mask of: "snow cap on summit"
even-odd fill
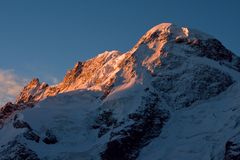
[[[148,37],[157,32],[170,34],[174,36],[181,36],[194,38],[205,39],[209,38],[213,38],[213,37],[207,34],[201,32],[197,30],[193,29],[183,26],[179,26],[175,24],[171,23],[162,23],[155,26],[148,31],[144,35],[143,37]]]

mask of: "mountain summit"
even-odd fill
[[[152,73],[159,69],[159,68],[166,59],[170,59],[170,57],[179,57],[187,59],[187,57],[193,56],[206,57],[229,65],[238,70],[239,70],[239,59],[228,50],[217,40],[208,35],[195,30],[177,26],[170,23],[163,23],[154,27],[147,32],[129,52],[123,53],[116,51],[107,51],[85,62],[78,62],[72,70],[68,71],[63,81],[56,85],[50,86],[44,83],[40,84],[39,80],[33,79],[24,89],[16,101],[21,102],[38,101],[50,96],[53,96],[58,94],[76,90],[84,89],[96,91],[108,91],[114,86],[122,85],[134,78],[138,79],[140,75],[137,73],[135,68],[145,68]],[[121,77],[120,82],[118,79]]]
[[[173,160],[177,159],[232,160],[238,160],[240,156],[239,114],[240,110],[240,58],[227,49],[215,38],[199,31],[185,27],[180,27],[170,23],[163,23],[154,27],[144,34],[133,48],[124,54],[118,51],[107,51],[85,62],[77,62],[73,69],[68,71],[62,82],[52,86],[40,82],[36,77],[24,88],[14,104],[8,103],[1,109],[0,116],[2,127],[0,131],[0,159],[65,159],[88,160],[92,159],[115,160],[136,160],[158,159]]]

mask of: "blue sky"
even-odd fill
[[[240,1],[236,0],[201,0],[197,1],[183,0],[118,0],[33,0],[0,0],[0,69],[5,73],[11,73],[17,80],[22,82],[33,77],[39,77],[40,79],[49,83],[62,79],[65,74],[66,70],[70,69],[78,60],[82,61],[90,58],[106,50],[119,50],[124,52],[130,49],[145,32],[155,25],[164,22],[170,22],[198,29],[208,33],[216,37],[228,48],[240,56],[239,40],[240,34],[240,23],[239,19],[240,13]],[[0,88],[0,92],[4,90]]]

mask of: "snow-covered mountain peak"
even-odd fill
[[[160,32],[170,34],[173,36],[178,36],[193,37],[197,38],[198,36],[199,38],[201,37],[202,39],[213,38],[213,37],[207,34],[202,32],[195,29],[189,28],[190,27],[181,26],[171,23],[162,23],[160,24],[155,26],[148,31],[147,31],[145,35],[150,35],[156,32]]]
[[[162,23],[160,24],[155,26],[145,33],[139,41],[138,40],[137,46],[139,46],[139,44],[152,42],[157,40],[158,41],[163,41],[163,40],[167,41],[176,40],[182,38],[194,39],[199,39],[204,40],[208,39],[213,38],[213,37],[207,34],[201,32],[197,30],[186,27],[181,27],[177,25],[170,23]]]
[[[24,88],[15,104],[9,103],[0,109],[0,159],[64,159],[68,160],[72,159],[83,160],[95,159],[110,160],[137,160],[159,159],[174,160],[178,159],[215,160],[239,160],[240,156],[239,134],[240,124],[239,116],[240,110],[239,104],[240,84],[240,58],[227,49],[216,39],[193,29],[177,26],[170,23],[164,23],[154,27],[148,31],[130,51],[123,53],[116,51],[106,51],[93,58],[83,62],[78,62],[66,74],[62,82],[53,86],[49,86],[45,83],[41,83],[38,79],[34,79]]]
[[[165,66],[177,66],[184,61],[186,62],[190,60],[190,57],[204,57],[225,63],[234,68],[238,69],[239,62],[237,57],[228,50],[217,40],[208,35],[186,27],[182,27],[169,23],[162,23],[152,28],[143,35],[133,49],[125,53],[122,53],[116,50],[104,52],[95,57],[84,62],[77,62],[73,68],[67,72],[62,82],[53,86],[49,86],[46,84],[40,84],[39,80],[33,80],[33,82],[27,85],[19,97],[17,102],[21,101],[26,102],[30,100],[33,101],[38,101],[50,96],[54,96],[58,94],[78,90],[88,90],[101,91],[107,93],[114,90],[119,87],[124,88],[123,86],[130,85],[126,83],[132,82],[130,83],[140,82],[141,77],[149,77],[145,75],[142,76],[143,72],[147,74],[158,74],[159,70]]]
[[[174,24],[170,23],[162,23],[160,24],[155,26],[148,31],[146,33],[144,37],[147,38],[151,36],[153,35],[151,34],[156,34],[157,32],[169,34],[176,35],[188,36],[189,32],[189,29],[184,27],[180,27]]]
[[[186,27],[180,26],[170,23],[163,23],[154,27],[145,33],[140,39],[134,47],[130,51],[142,65],[147,67],[149,71],[153,72],[157,68],[162,65],[162,60],[170,56],[186,57],[186,53],[192,53],[191,57],[192,56],[199,56],[200,51],[203,55],[213,59],[218,59],[223,52],[225,55],[225,57],[228,61],[232,55],[227,49],[223,47],[221,43],[213,37],[200,31]],[[203,50],[210,50],[212,49],[215,48],[212,53],[203,53]],[[218,52],[216,48],[221,48],[222,52]],[[195,52],[192,51],[195,50]],[[167,62],[170,63],[172,62]]]

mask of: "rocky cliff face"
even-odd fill
[[[238,139],[231,137],[236,137],[236,132],[239,128],[238,120],[240,85],[240,58],[227,49],[217,40],[211,36],[189,28],[181,27],[168,23],[164,23],[156,26],[147,32],[131,50],[125,53],[117,51],[107,51],[85,62],[79,62],[67,73],[62,82],[53,86],[49,86],[44,83],[40,83],[38,79],[33,79],[22,91],[15,104],[8,104],[1,109],[2,128],[0,132],[0,137],[11,130],[13,134],[5,139],[0,139],[0,144],[4,145],[0,151],[2,155],[10,154],[14,155],[18,153],[19,149],[11,149],[16,147],[26,151],[27,155],[42,159],[102,159],[106,160],[163,159],[224,159],[238,160]]]
[[[17,99],[17,103],[34,103],[37,96],[38,98],[42,93],[42,92],[46,90],[47,87],[48,89],[48,84],[44,83],[40,83],[39,79],[35,78],[32,81],[27,84],[27,86],[25,86],[20,95]]]

